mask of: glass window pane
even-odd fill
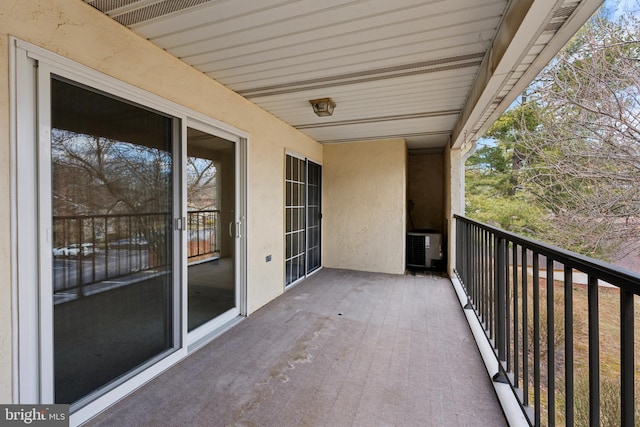
[[[287,285],[306,275],[306,264],[307,256],[317,259],[317,255],[307,254],[307,248],[319,246],[319,206],[320,190],[319,186],[320,176],[320,166],[299,158],[287,155],[285,160],[287,165],[286,171],[285,200],[285,230],[288,234],[285,240],[286,247],[285,251],[287,259],[285,267]],[[319,262],[310,262],[314,269],[319,267]],[[306,241],[307,231],[310,231],[308,246]],[[307,166],[310,170],[307,177]],[[320,253],[317,249],[315,253]]]
[[[292,172],[291,179],[297,181],[298,174],[299,164],[296,158],[292,157]]]
[[[54,315],[54,351],[55,403],[72,403],[95,391],[117,383],[123,376],[173,347],[172,236],[171,232],[173,163],[172,144],[172,118],[95,91],[54,78],[51,83],[51,131]]]
[[[187,209],[188,226],[186,235],[187,239],[188,332],[192,331],[236,306],[235,295],[234,241],[229,234],[229,224],[234,221],[235,193],[235,144],[231,141],[226,140],[188,126],[187,131],[187,161],[186,165]]]

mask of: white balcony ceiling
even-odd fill
[[[440,150],[448,143],[457,148],[467,145],[477,138],[515,98],[600,4],[602,0],[439,0],[83,0],[120,23],[322,143],[335,143],[404,137],[410,149]],[[330,97],[338,104],[332,117],[316,117],[308,100]]]

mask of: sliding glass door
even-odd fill
[[[190,127],[187,130],[187,158],[185,167],[187,216],[186,220],[188,307],[188,331],[192,331],[231,310],[237,311],[236,246],[236,237],[239,233],[236,217],[236,142]]]
[[[18,276],[19,360],[20,402],[71,404],[71,413],[90,414],[114,402],[215,336],[216,330],[245,312],[246,288],[246,140],[232,128],[141,91],[90,71],[72,72],[73,65],[34,60],[19,49],[18,116],[16,163],[19,177],[16,181],[19,253]]]
[[[286,159],[285,192],[285,285],[289,286],[319,268],[321,263],[321,166],[303,158],[287,154]]]
[[[321,208],[322,178],[322,166],[307,160],[307,249],[306,253],[307,257],[307,275],[321,267],[321,226],[322,212]]]
[[[285,282],[287,286],[295,282],[306,275],[306,258],[305,254],[306,244],[306,223],[305,219],[306,205],[306,160],[290,155],[286,155],[285,203],[285,219],[286,223],[285,236],[286,253],[285,256]]]
[[[43,188],[50,182],[50,221],[52,232],[50,248],[52,271],[52,331],[54,396],[56,403],[76,403],[99,390],[105,391],[178,346],[178,330],[173,241],[175,149],[180,122],[172,117],[52,75],[47,81],[50,85],[50,140],[40,161],[49,163],[50,177],[42,176]]]

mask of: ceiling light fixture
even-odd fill
[[[326,116],[332,116],[333,112],[336,105],[334,101],[330,98],[323,98],[321,99],[309,100],[311,104],[316,115],[321,117]]]

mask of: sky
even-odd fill
[[[640,17],[640,0],[605,0],[604,3],[605,7],[611,8],[615,8],[614,19],[620,16],[621,14],[633,12],[635,16]]]

